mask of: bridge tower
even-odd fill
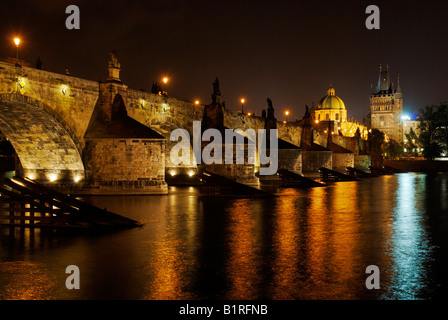
[[[371,127],[379,130],[385,133],[389,139],[393,139],[398,142],[402,142],[403,138],[403,124],[401,118],[403,111],[403,95],[400,84],[400,77],[398,76],[396,89],[391,81],[389,67],[387,64],[385,71],[380,64],[378,83],[375,91],[370,96]]]

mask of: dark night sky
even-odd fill
[[[117,50],[122,68],[121,78],[130,88],[150,90],[152,82],[160,80],[163,75],[168,75],[171,80],[167,92],[172,96],[188,100],[200,99],[202,103],[210,103],[213,79],[218,76],[227,108],[235,110],[240,108],[239,99],[243,96],[248,100],[244,110],[260,113],[266,106],[266,97],[272,98],[278,119],[282,119],[280,113],[289,108],[293,117],[302,118],[306,104],[316,103],[324,96],[330,83],[346,104],[348,115],[360,121],[368,113],[370,85],[377,82],[379,64],[389,64],[393,81],[400,72],[405,109],[412,110],[447,99],[448,80],[447,1],[364,1],[360,0],[330,1],[232,1],[161,0],[157,1],[130,0],[126,1],[86,0],[57,1],[31,0],[10,1],[0,0],[0,57],[15,56],[15,48],[12,41],[14,35],[21,35],[20,57],[33,65],[39,55],[46,70],[61,73],[68,67],[72,75],[93,80],[106,79],[108,51]],[[81,15],[81,30],[67,30],[65,26],[65,7],[71,4],[79,5]],[[381,30],[367,30],[365,9],[370,4],[377,4],[381,11]]]

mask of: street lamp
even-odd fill
[[[199,106],[200,101],[199,100],[195,100],[194,105],[194,114],[196,114],[196,106]]]
[[[164,86],[164,88],[162,90],[162,95],[166,95],[167,97],[167,88],[166,86],[169,80],[168,77],[163,77],[162,82],[163,80]]]
[[[20,66],[19,63],[19,57],[18,55],[20,40],[21,42],[20,38],[16,37],[15,39],[14,37],[14,42],[16,46],[16,66]]]
[[[244,113],[244,108],[245,98],[241,98],[242,109],[241,113],[242,112],[243,115]]]
[[[285,112],[286,122],[288,122],[288,118],[289,112],[288,110],[286,111]]]

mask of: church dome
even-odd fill
[[[335,90],[330,85],[330,87],[327,91],[327,96],[326,96],[320,100],[318,104],[317,109],[345,109],[345,105],[343,101],[338,97],[335,94]]]

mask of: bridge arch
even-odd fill
[[[0,94],[0,131],[10,142],[16,151],[20,164],[16,174],[46,183],[67,183],[79,182],[85,178],[84,167],[78,142],[68,126],[57,117],[48,106],[35,99],[16,93]]]

